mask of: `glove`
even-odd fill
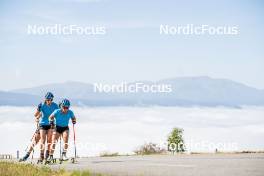
[[[36,118],[35,121],[38,125],[39,122],[39,118]]]
[[[74,118],[72,121],[73,124],[76,124],[76,120]]]
[[[42,107],[42,103],[40,103],[37,108],[37,109],[40,113]]]
[[[50,122],[51,129],[54,129],[55,127],[54,121],[53,120],[51,121]]]

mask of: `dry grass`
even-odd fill
[[[29,164],[19,163],[12,162],[0,161],[0,175],[3,176],[103,176],[100,174],[93,174],[88,171],[71,171],[59,170],[52,170],[48,167],[47,166],[39,167]]]

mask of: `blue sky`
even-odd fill
[[[69,81],[116,83],[123,81],[148,80],[154,81],[159,79],[184,76],[209,76],[215,78],[225,78],[235,80],[257,88],[264,89],[264,62],[263,53],[264,39],[263,35],[264,27],[264,3],[260,1],[189,1],[176,1],[170,0],[154,1],[84,0],[57,0],[35,1],[22,1],[0,0],[0,63],[1,67],[0,76],[0,90],[7,90],[50,83]],[[102,25],[106,27],[106,35],[100,36],[45,36],[33,36],[27,34],[27,24],[47,25],[60,24],[67,25],[71,24],[83,26],[90,25]],[[168,24],[173,26],[190,24],[201,25],[205,24],[215,26],[227,25],[239,27],[239,34],[234,36],[226,35],[204,35],[200,36],[196,35],[188,36],[182,35],[172,36],[160,35],[159,30],[160,24]]]

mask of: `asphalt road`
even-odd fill
[[[101,173],[109,175],[118,176],[175,176],[173,175],[182,176],[189,176],[193,175],[198,176],[264,176],[264,154],[200,154],[190,155],[185,154],[181,155],[163,155],[141,156],[129,156],[107,157],[101,157],[79,158],[77,164],[71,164],[69,161],[62,164],[49,165],[53,168],[63,168],[67,170],[89,170],[96,173]]]

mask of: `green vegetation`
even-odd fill
[[[173,129],[169,136],[168,137],[167,142],[168,140],[168,151],[170,151],[174,153],[175,152],[184,152],[185,150],[184,146],[183,133],[184,130],[180,128],[173,128]]]
[[[100,154],[100,157],[108,157],[121,156],[121,154],[120,156],[118,152],[112,153],[108,152],[104,152]]]
[[[101,176],[101,174],[93,174],[88,171],[71,171],[73,172],[62,170],[53,170],[46,166],[40,167],[35,166],[31,164],[18,163],[12,162],[0,161],[0,175],[3,176]]]
[[[143,145],[139,147],[140,148],[134,151],[137,155],[143,155],[158,154],[165,153],[166,151],[158,146],[157,144],[151,143],[147,143]]]

